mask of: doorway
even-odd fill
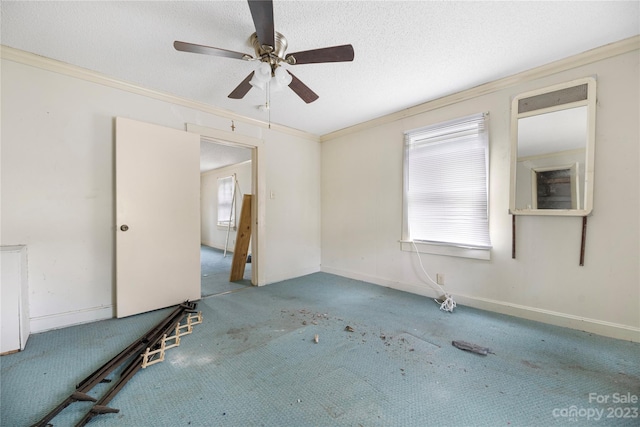
[[[200,273],[202,297],[222,294],[244,289],[252,285],[252,266],[251,262],[253,255],[251,251],[246,263],[243,280],[231,282],[229,280],[237,231],[237,221],[241,211],[243,194],[254,194],[254,179],[252,159],[254,149],[230,142],[201,138],[200,145],[200,181],[201,221]]]
[[[579,164],[576,163],[563,166],[556,166],[536,168],[532,168],[532,192],[533,198],[532,203],[533,209],[579,209],[580,203],[578,172]]]

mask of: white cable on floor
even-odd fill
[[[415,243],[412,239],[411,241],[417,256],[421,268],[423,272],[430,282],[438,287],[438,290],[444,294],[445,298],[443,302],[442,302],[437,299],[433,300],[440,304],[440,309],[449,312],[453,312],[454,308],[456,307],[456,303],[453,299],[451,295],[446,292],[437,282],[432,279],[425,269],[422,262],[419,251]]]

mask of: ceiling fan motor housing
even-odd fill
[[[261,61],[269,63],[274,71],[279,66],[280,62],[285,60],[284,56],[288,45],[287,39],[281,33],[277,32],[274,33],[275,46],[261,45],[258,40],[257,33],[254,32],[250,37],[250,42],[254,49],[257,57],[261,58]]]

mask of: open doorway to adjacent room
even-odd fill
[[[200,171],[201,183],[200,187],[201,213],[201,281],[202,297],[217,295],[243,289],[252,285],[252,277],[251,248],[242,280],[232,282],[229,280],[234,253],[238,223],[242,207],[243,194],[253,194],[254,182],[252,159],[254,149],[237,144],[202,138],[200,144]]]

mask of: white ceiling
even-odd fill
[[[271,95],[271,122],[322,135],[632,36],[640,33],[640,2],[596,1],[517,2],[397,1],[274,1],[275,28],[289,40],[288,53],[349,43],[355,47],[354,62],[286,66],[321,97],[308,106],[289,89]],[[174,39],[254,54],[247,40],[254,30],[247,1],[81,1],[10,1],[2,0],[1,37],[2,44],[76,65],[143,86],[195,100],[251,118],[268,121],[268,114],[256,108],[265,102],[265,93],[255,88],[242,100],[233,100],[226,97],[255,67],[255,62],[179,52],[171,47]]]
[[[200,144],[200,172],[202,173],[230,165],[236,164],[250,160],[251,160],[251,149],[216,143],[201,141]]]

